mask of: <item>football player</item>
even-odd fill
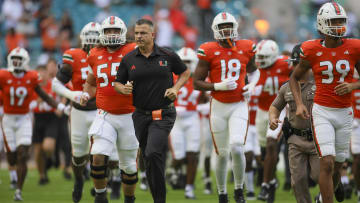
[[[125,197],[124,202],[129,203],[136,201],[134,195],[137,179],[138,181],[136,161],[138,146],[138,142],[135,133],[133,123],[131,117],[134,108],[132,104],[132,95],[124,95],[116,93],[113,87],[117,70],[123,57],[129,52],[135,49],[135,43],[126,43],[126,35],[127,29],[124,22],[119,18],[115,16],[110,16],[101,23],[100,38],[101,47],[92,48],[87,59],[91,68],[88,75],[84,88],[84,92],[81,97],[80,104],[86,105],[89,99],[96,97],[96,105],[98,110],[93,123],[90,128],[89,133],[92,139],[91,155],[90,159],[91,163],[91,174],[95,187],[96,194],[95,199],[96,203],[108,202],[106,195],[106,177],[108,160],[116,144],[118,152],[124,193]]]
[[[360,90],[354,90],[352,96],[352,102],[354,113],[353,129],[351,139],[351,152],[353,156],[353,160],[352,171],[354,175],[354,179],[356,184],[358,200],[358,203],[360,203]]]
[[[177,114],[175,123],[169,137],[172,151],[173,161],[173,166],[175,169],[175,174],[181,169],[184,162],[186,163],[186,175],[185,198],[190,199],[195,199],[194,188],[194,183],[196,175],[200,148],[200,122],[199,115],[196,109],[201,92],[197,90],[194,90],[192,77],[190,77],[186,84],[180,89],[175,103]],[[196,67],[198,60],[196,53],[193,49],[184,47],[177,51],[177,53],[181,59],[193,73]],[[181,174],[177,174],[178,177],[181,177]]]
[[[71,100],[73,108],[72,107],[70,115],[72,154],[72,165],[75,177],[74,188],[73,187],[72,197],[74,202],[78,202],[81,200],[84,181],[83,178],[83,172],[87,163],[90,146],[90,139],[88,135],[88,131],[95,117],[97,111],[96,110],[95,98],[89,101],[86,106],[82,106],[79,104],[82,91],[84,85],[90,68],[87,60],[87,56],[91,48],[99,44],[100,26],[98,23],[90,22],[82,28],[80,34],[81,48],[73,48],[65,51],[63,55],[63,64],[53,81],[52,86],[53,90],[59,94]],[[111,195],[115,199],[119,198],[120,184],[120,179],[118,169],[118,157],[117,150],[115,150],[110,157],[109,166],[112,170],[113,188]],[[73,87],[73,91],[64,86],[70,82],[71,81]]]
[[[237,203],[245,202],[243,191],[243,187],[245,171],[245,166],[244,143],[245,145],[248,126],[248,105],[246,100],[254,88],[260,75],[254,62],[255,44],[249,40],[236,40],[238,33],[238,24],[234,17],[230,13],[222,12],[215,16],[211,27],[214,33],[214,37],[216,41],[204,43],[198,49],[198,53],[199,62],[195,71],[194,78],[194,88],[203,91],[211,91],[212,100],[211,98],[210,124],[213,137],[214,148],[217,154],[216,159],[216,176],[219,199],[219,203],[228,202],[226,182],[227,172],[227,164],[230,152],[232,157],[232,166],[234,174],[235,184],[235,188],[234,197]],[[257,76],[249,84],[245,85],[245,77],[247,72],[249,73],[257,71]],[[210,79],[210,82],[205,81],[208,75]]]
[[[246,196],[247,200],[255,200],[254,178],[254,174],[253,161],[255,159],[258,167],[262,167],[261,154],[258,136],[255,124],[256,115],[258,107],[258,101],[259,101],[258,97],[261,91],[261,86],[256,86],[252,96],[251,97],[249,101],[249,125],[247,139],[245,146],[246,170],[245,168],[246,174],[246,178],[245,183],[247,190]]]
[[[21,191],[24,183],[27,172],[27,161],[32,138],[32,123],[31,116],[29,113],[29,106],[32,96],[35,92],[46,102],[51,106],[62,112],[66,106],[64,104],[55,102],[50,96],[46,94],[39,84],[41,80],[37,72],[28,69],[30,58],[27,51],[25,49],[17,47],[11,51],[7,58],[8,62],[8,68],[6,69],[0,70],[0,88],[3,92],[2,98],[4,103],[4,116],[2,121],[2,125],[4,133],[4,141],[9,165],[16,165],[18,179],[14,199],[16,201],[22,201]]]
[[[301,99],[301,90],[298,82],[308,69],[312,69],[314,76],[316,87],[314,99],[314,104],[311,113],[313,128],[314,141],[320,158],[320,169],[319,184],[322,202],[327,203],[333,202],[333,195],[335,190],[335,199],[339,202],[344,201],[344,192],[342,184],[340,182],[340,169],[349,151],[351,132],[352,132],[353,112],[351,105],[351,94],[352,90],[360,88],[360,81],[353,82],[354,69],[360,70],[360,56],[359,52],[360,44],[360,40],[344,38],[347,27],[347,16],[343,7],[339,4],[335,2],[330,2],[322,5],[317,14],[317,29],[323,38],[302,42],[300,63],[295,69],[290,79],[290,85],[297,107],[296,114],[308,119],[310,115]]]
[[[274,178],[277,160],[277,140],[281,133],[281,128],[277,128],[276,130],[271,130],[269,127],[269,123],[268,112],[271,104],[276,97],[281,86],[288,80],[291,69],[287,61],[288,57],[287,56],[279,55],[279,49],[277,43],[272,40],[262,40],[257,44],[257,48],[255,56],[255,62],[260,71],[260,78],[257,85],[261,86],[261,92],[258,98],[258,107],[256,115],[256,125],[260,146],[267,149],[264,162],[264,175],[261,190],[258,196],[258,199],[263,200],[267,200],[269,196],[269,189],[274,195],[276,179]],[[280,120],[284,119],[285,115],[285,111],[283,111],[280,116]],[[269,201],[273,203],[273,200]]]
[[[200,124],[201,142],[201,146],[200,150],[204,157],[204,170],[203,177],[204,185],[204,189],[203,193],[207,195],[212,194],[213,192],[212,188],[211,173],[211,155],[213,151],[213,146],[211,133],[210,128],[209,116],[210,112],[210,97],[208,92],[203,92],[199,100],[199,104],[197,106],[197,111],[199,112],[200,118]]]

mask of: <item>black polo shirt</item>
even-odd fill
[[[133,103],[135,107],[145,110],[153,110],[165,108],[173,101],[164,96],[166,89],[173,87],[174,83],[173,78],[173,73],[178,75],[182,73],[187,69],[185,65],[177,54],[167,49],[159,47],[155,44],[154,49],[150,56],[147,58],[141,54],[138,48],[127,54],[122,60],[117,72],[116,81],[124,84],[128,81],[133,81]]]

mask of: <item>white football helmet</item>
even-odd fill
[[[82,46],[83,47],[86,45],[95,45],[99,43],[99,38],[101,27],[99,23],[93,22],[89,22],[89,23],[85,25],[82,29],[80,33],[80,37]]]
[[[317,28],[319,32],[325,35],[336,37],[342,37],[345,35],[347,26],[347,15],[343,7],[339,4],[335,2],[330,2],[322,5],[317,15]],[[342,19],[344,20],[342,25],[332,25],[332,20],[334,19]]]
[[[188,68],[190,69],[191,73],[194,73],[195,70],[197,65],[198,60],[196,52],[192,49],[187,47],[184,47],[177,51],[177,53],[182,61],[188,61],[190,62]]]
[[[11,51],[7,57],[8,65],[8,70],[12,72],[15,71],[23,71],[28,69],[29,65],[30,58],[28,53],[24,48],[18,47]]]
[[[276,42],[272,40],[262,40],[257,44],[255,58],[255,62],[259,69],[260,68],[266,68],[274,64],[276,61],[279,55],[279,48]]]
[[[229,39],[233,39],[237,38],[238,34],[238,24],[234,16],[226,12],[222,12],[218,14],[217,14],[214,19],[211,27],[214,33],[214,38],[217,40]],[[232,23],[232,28],[219,29],[219,25],[223,24],[227,24],[225,23]]]
[[[107,18],[101,23],[100,37],[100,41],[102,45],[121,45],[125,44],[126,40],[126,35],[127,29],[125,24],[119,17],[115,16],[111,16]],[[105,35],[104,31],[107,29],[111,29],[110,28],[120,29],[120,33],[118,34],[107,34]]]

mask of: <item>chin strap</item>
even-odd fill
[[[237,47],[233,45],[233,44],[230,39],[231,38],[227,38],[226,40],[229,46],[231,47],[232,51],[237,52]]]

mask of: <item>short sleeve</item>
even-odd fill
[[[200,60],[203,60],[208,62],[210,61],[208,56],[206,55],[208,54],[206,43],[201,45],[200,46],[197,50],[197,55]]]
[[[33,71],[32,70],[33,75],[32,76],[33,80],[32,78],[33,84],[34,88],[35,87],[41,83],[42,82],[42,78],[41,77],[38,73],[39,72]]]
[[[184,72],[184,70],[185,72],[187,68],[186,66],[177,54],[173,53],[175,54],[171,54],[170,56],[172,59],[172,65],[171,69],[174,74],[178,75]]]
[[[62,60],[64,64],[68,64],[72,66],[74,62],[74,59],[73,54],[71,49],[69,49],[65,51],[62,57]]]
[[[285,108],[286,104],[285,97],[285,93],[287,89],[288,85],[288,83],[287,83],[281,87],[279,92],[277,96],[271,105],[273,106],[280,111],[281,111]]]
[[[256,50],[256,44],[252,41],[248,40],[250,41],[250,46],[248,54],[249,54],[250,58],[253,58],[255,56]]]
[[[309,59],[310,57],[310,50],[308,44],[309,46],[309,42],[306,42],[302,43],[302,44],[300,48],[300,58],[308,61],[311,59]]]
[[[118,68],[115,81],[124,84],[127,82],[129,77],[128,78],[128,73],[126,61],[127,61],[125,56],[121,62],[119,68]]]

